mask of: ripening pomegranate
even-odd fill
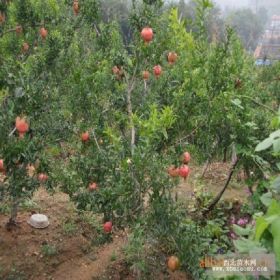
[[[117,67],[119,66],[114,66],[112,69],[113,74],[118,75],[120,71],[121,70]]]
[[[179,170],[179,176],[185,179],[189,176],[190,170],[188,166],[186,165],[184,165],[180,167]]]
[[[191,158],[190,153],[189,152],[185,152],[183,155],[183,161],[182,159],[183,163],[185,163],[186,164],[190,162]]]
[[[34,165],[30,164],[29,163],[26,167],[26,170],[29,177],[33,177],[35,173],[36,169]]]
[[[117,75],[117,79],[120,80],[121,80],[124,74],[124,72],[122,68],[123,67],[119,67],[119,71]]]
[[[48,34],[47,28],[46,30],[43,26],[40,30],[40,34],[42,39],[45,40]]]
[[[112,69],[113,74],[115,75],[117,80],[121,80],[124,74],[124,72],[121,66],[114,66]]]
[[[0,159],[0,172],[4,172],[5,170],[4,164],[4,160],[2,159]]]
[[[24,42],[22,46],[22,50],[24,53],[28,52],[29,48],[29,44],[26,42]]]
[[[73,5],[73,9],[75,16],[77,16],[79,12],[79,4],[77,0],[74,0]]]
[[[242,81],[238,78],[237,80],[236,78],[235,85],[235,89],[238,89],[242,87]]]
[[[159,78],[160,74],[161,76],[162,70],[162,69],[160,65],[155,65],[157,66],[154,66],[153,70],[154,72],[154,76],[155,74],[156,78]]]
[[[153,32],[152,28],[148,27],[146,27],[142,29],[141,34],[142,39],[146,42],[144,43],[148,43],[152,41],[153,37]]]
[[[113,222],[109,221],[105,223],[104,222],[103,228],[105,233],[111,233],[112,229],[112,223]]]
[[[149,71],[146,70],[142,72],[142,76],[144,80],[148,80],[150,75]]]
[[[173,165],[171,165],[168,169],[167,171],[168,173],[171,177],[175,177],[179,176],[179,169],[177,168]]]
[[[97,184],[95,183],[90,183],[88,187],[89,191],[93,191],[98,189]]]
[[[1,12],[0,13],[0,24],[4,23],[5,21],[5,14]]]
[[[175,63],[177,59],[178,56],[177,55],[175,52],[169,52],[168,54],[168,58],[167,56],[169,64],[171,64],[171,65]]]
[[[88,130],[87,132],[82,133],[81,138],[83,142],[85,142],[89,141],[90,138]]]
[[[40,173],[38,176],[38,180],[43,183],[45,183],[48,179],[48,175],[43,173]]]
[[[29,128],[29,125],[24,118],[17,117],[16,120],[16,128],[19,134],[19,138],[23,138],[26,132],[28,132]]]
[[[17,35],[18,35],[22,34],[23,30],[22,26],[21,25],[17,25],[15,30],[16,30]]]
[[[178,258],[179,257],[173,256],[169,257],[168,260],[167,265],[169,269],[173,272],[177,270],[178,269],[180,265],[180,262]]]

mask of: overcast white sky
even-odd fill
[[[241,7],[248,6],[248,2],[250,1],[246,0],[215,0],[213,1],[219,4],[219,5],[223,7],[227,6],[234,7]]]

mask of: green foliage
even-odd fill
[[[48,174],[49,179],[45,186],[49,189],[55,185],[68,194],[79,210],[87,210],[102,216],[104,222],[110,220],[116,228],[126,227],[142,219],[141,225],[136,226],[126,257],[145,276],[148,268],[144,258],[146,237],[154,238],[161,243],[165,253],[178,255],[182,263],[182,268],[189,271],[196,279],[203,279],[203,271],[199,266],[199,260],[204,253],[215,254],[219,249],[226,250],[230,248],[226,220],[218,210],[212,220],[203,223],[190,219],[186,209],[178,206],[173,196],[173,187],[179,182],[168,176],[166,169],[172,164],[179,165],[182,152],[187,148],[196,151],[197,158],[205,159],[213,157],[235,147],[241,163],[247,171],[253,170],[256,174],[252,181],[259,179],[266,161],[253,151],[257,143],[269,129],[269,119],[275,112],[267,109],[276,99],[269,95],[269,90],[278,91],[276,84],[263,89],[263,82],[274,73],[256,72],[253,61],[244,50],[234,31],[228,27],[224,40],[209,44],[206,19],[212,5],[208,0],[196,0],[196,17],[186,30],[186,23],[176,9],[164,9],[163,1],[133,1],[124,21],[106,10],[112,3],[96,0],[79,0],[79,14],[74,16],[72,1],[34,0],[16,1],[3,8],[8,18],[0,31],[0,158],[4,160],[7,175],[1,185],[1,199],[16,202],[30,197],[39,186],[37,175],[42,172]],[[31,128],[23,139],[19,139],[18,134],[14,129],[16,116],[26,116]],[[152,26],[155,38],[148,45],[143,42],[140,33],[144,26]],[[263,224],[259,234],[260,242],[263,238],[262,231],[269,231],[272,237],[278,235],[278,219],[277,223]],[[99,244],[110,240],[113,236],[102,234],[102,225],[94,220],[93,225],[100,235],[93,241]],[[257,151],[273,145],[276,156],[279,152],[278,136],[273,134],[269,143],[261,144]],[[67,221],[63,226],[64,234],[75,234],[76,225]],[[44,245],[41,250],[44,255],[49,256],[57,253],[56,247]],[[160,78],[152,75],[154,66],[160,64],[163,70]],[[169,52],[176,52],[178,58],[174,64],[168,63],[167,58]],[[209,200],[208,193],[199,196],[201,209]],[[43,25],[48,31],[47,39],[42,39],[38,32]],[[30,177],[26,168],[31,164],[36,166],[36,172]],[[259,198],[258,202],[263,201],[268,206],[275,196]],[[251,229],[235,228],[242,235],[251,235]],[[146,82],[141,76],[144,69],[152,73]],[[81,139],[81,134],[87,131],[90,139],[84,143]],[[14,28],[20,23],[24,31],[18,35]],[[26,53],[22,49],[23,43],[29,43],[29,49]],[[89,190],[90,183],[97,183],[97,190]],[[279,182],[275,181],[271,192],[279,187]],[[280,240],[273,238],[273,246],[278,246]],[[118,3],[113,10],[119,10],[122,4]]]
[[[42,255],[45,257],[50,257],[55,256],[58,252],[57,248],[55,247],[57,246],[46,244],[44,245],[42,245],[41,250]]]
[[[71,221],[65,221],[62,225],[62,229],[64,234],[70,236],[74,236],[78,229],[77,226],[74,222],[70,220]]]
[[[147,272],[148,263],[146,261],[147,254],[145,246],[146,246],[146,238],[144,230],[141,224],[136,224],[136,225],[134,229],[133,234],[131,234],[128,241],[128,245],[124,248],[124,252],[126,257],[127,262],[130,264],[132,269],[141,273],[142,274],[148,273]]]
[[[279,194],[280,194],[278,186],[279,176],[271,182],[271,185],[268,185],[267,190],[260,198],[261,202],[265,205],[266,208],[265,213],[256,213],[255,216],[256,221],[255,226],[252,231],[252,228],[241,229],[246,232],[249,237],[249,240],[244,238],[235,241],[235,245],[239,252],[249,252],[256,251],[272,252],[275,254],[277,263],[277,271],[279,271],[280,259],[279,250],[280,218],[280,211]],[[278,139],[278,130],[272,133],[271,133],[269,137],[257,145],[256,150],[258,152],[267,150],[273,146],[273,153],[278,160],[279,156],[279,150],[276,143]],[[237,227],[235,231],[238,235],[243,236],[242,232],[239,232]]]
[[[27,278],[24,273],[19,270],[16,266],[13,266],[9,272],[6,278],[8,280],[26,280]]]

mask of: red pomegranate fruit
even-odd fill
[[[178,57],[176,53],[174,52],[169,52],[168,54],[168,58],[167,56],[169,64],[171,64],[171,65],[175,63],[177,61],[177,57]]]
[[[155,65],[157,66],[154,66],[153,70],[154,72],[155,77],[156,75],[156,78],[159,78],[162,73],[162,67],[159,65]]]
[[[4,160],[2,159],[0,159],[0,172],[4,172],[5,171]]]
[[[104,222],[103,228],[105,233],[111,233],[112,231],[112,223],[113,222],[109,221],[105,223]]]
[[[26,42],[24,42],[22,46],[22,50],[24,53],[28,52],[29,48],[29,44]]]
[[[38,180],[43,183],[45,183],[48,179],[48,175],[44,173],[40,173],[38,176]]]
[[[169,167],[167,171],[168,173],[171,177],[175,177],[179,176],[179,169],[177,168],[173,165]]]
[[[149,71],[146,70],[142,72],[142,76],[144,80],[148,80],[150,75]]]
[[[152,41],[153,37],[153,32],[152,28],[148,27],[146,27],[142,29],[141,34],[142,39],[146,42],[144,43],[148,43]]]
[[[96,183],[90,183],[88,187],[89,191],[94,191],[98,189],[96,188],[98,188]]]
[[[17,35],[18,35],[22,34],[23,30],[22,26],[21,25],[17,25],[15,30],[16,30]]]
[[[18,131],[20,139],[21,137],[22,139],[27,131],[28,133],[29,127],[29,125],[24,118],[17,117],[16,120],[16,130]]]
[[[47,37],[48,33],[47,28],[46,30],[43,26],[40,30],[40,34],[42,39],[45,40]]]
[[[190,153],[189,152],[185,152],[183,155],[183,163],[187,164],[188,163],[190,162],[191,158]]]
[[[84,132],[83,134],[82,132],[81,138],[83,142],[85,142],[89,141],[90,138],[89,133],[90,132]]]
[[[4,23],[6,18],[4,13],[0,12],[0,24]]]
[[[75,16],[77,16],[79,12],[79,4],[77,0],[74,0],[73,5],[73,9]]]
[[[184,165],[180,167],[179,170],[179,176],[185,179],[189,176],[190,170],[188,166],[186,165]]]

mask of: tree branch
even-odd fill
[[[131,152],[132,156],[134,154],[135,142],[135,135],[136,133],[134,124],[133,119],[133,114],[131,96],[132,92],[134,88],[135,83],[135,79],[137,70],[137,66],[136,66],[132,77],[131,80],[132,81],[129,81],[127,73],[124,71],[124,75],[126,80],[127,86],[127,108],[129,120],[131,128]]]
[[[204,216],[210,212],[212,210],[213,210],[216,205],[220,200],[222,196],[226,190],[231,180],[232,176],[239,161],[238,157],[237,159],[236,157],[232,164],[232,166],[229,173],[227,180],[223,188],[220,192],[213,200],[207,208],[202,213]]]

